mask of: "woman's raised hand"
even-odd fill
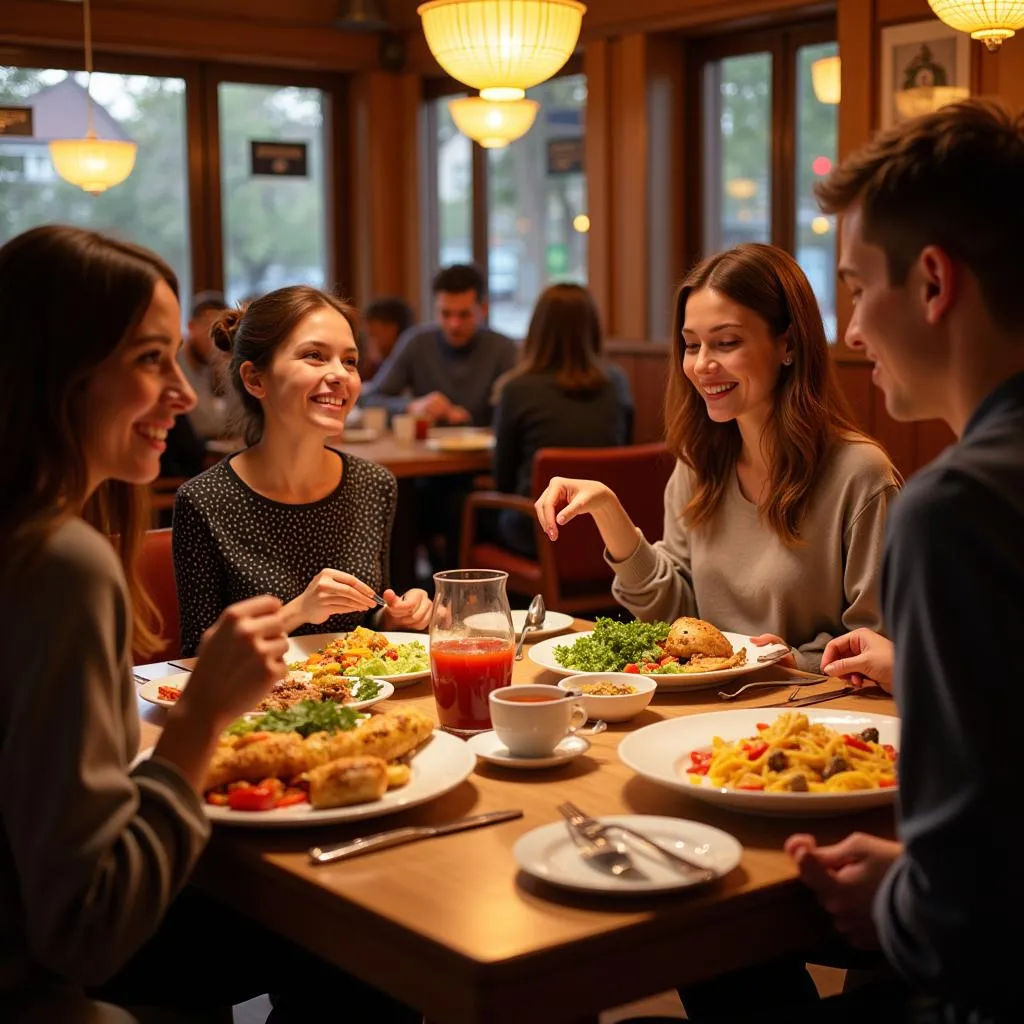
[[[893,642],[873,631],[862,627],[830,640],[822,654],[822,672],[830,676],[845,677],[853,686],[863,686],[867,682],[874,682],[887,692],[892,693],[894,654]]]
[[[618,504],[615,494],[606,485],[598,481],[554,477],[534,504],[541,526],[552,541],[557,540],[559,529],[581,513],[595,515],[610,503]]]
[[[386,589],[382,595],[387,603],[380,623],[384,629],[403,627],[414,630],[425,630],[429,624],[432,607],[432,602],[425,590],[414,588],[399,597],[393,589]]]
[[[361,611],[368,611],[378,604],[373,589],[352,574],[326,567],[316,575],[302,594],[287,606],[287,610],[294,620],[290,625],[292,630],[305,623],[321,623],[333,615]]]
[[[179,702],[183,711],[194,710],[214,721],[220,719],[230,720],[252,709],[274,684],[288,673],[284,658],[289,647],[282,601],[270,595],[262,595],[230,605],[203,635],[197,664]]]

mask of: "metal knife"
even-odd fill
[[[447,824],[432,826],[405,827],[386,831],[327,847],[315,846],[308,850],[310,861],[315,864],[328,863],[367,852],[394,846],[424,838],[439,836],[522,817],[524,812],[520,810],[503,810],[466,817]]]
[[[858,692],[858,687],[848,686],[847,687],[801,698],[778,706],[783,707],[803,707],[834,699]]]

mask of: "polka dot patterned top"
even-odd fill
[[[180,613],[182,655],[195,656],[202,634],[229,604],[267,592],[287,603],[302,593],[316,574],[326,567],[354,574],[380,594],[389,584],[389,545],[397,498],[397,482],[389,469],[339,451],[344,466],[340,484],[331,494],[316,502],[294,505],[272,501],[251,490],[230,466],[230,456],[186,483],[177,491],[173,516],[173,552]],[[375,611],[338,614],[319,624],[303,624],[292,635],[348,631],[361,624],[371,624]]]

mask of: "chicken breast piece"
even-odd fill
[[[315,809],[339,807],[370,802],[382,798],[388,787],[388,766],[383,759],[371,756],[342,757],[305,772],[303,778],[308,782],[310,804]]]
[[[680,617],[672,623],[664,648],[667,653],[682,659],[686,659],[698,654],[710,657],[729,658],[733,653],[732,646],[720,630],[710,623],[694,617]]]
[[[315,744],[308,744],[315,749],[312,763],[318,764],[344,757],[371,755],[387,761],[403,756],[418,747],[430,737],[434,729],[434,722],[429,716],[413,708],[391,710],[381,715],[372,715],[356,729],[327,736],[317,734]]]
[[[296,733],[253,732],[240,737],[233,737],[219,745],[214,754],[203,787],[204,791],[232,782],[241,780],[256,782],[268,777],[289,778],[305,770],[309,765],[308,753],[301,737]]]

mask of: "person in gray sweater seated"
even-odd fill
[[[773,246],[751,242],[709,258],[689,274],[678,291],[666,407],[667,445],[679,461],[666,489],[664,538],[653,545],[642,536],[610,488],[596,481],[553,478],[535,505],[541,524],[552,541],[577,514],[592,515],[606,545],[606,556],[615,573],[612,595],[639,619],[651,621],[695,614],[722,629],[753,636],[758,643],[783,642],[793,647],[791,658],[800,669],[819,671],[822,651],[831,638],[861,626],[882,632],[878,580],[886,511],[898,488],[898,477],[883,449],[857,429],[837,383],[820,313],[807,277],[789,254]]]
[[[72,1024],[158,1020],[196,1020],[275,988],[286,989],[269,1018],[274,1024],[333,1019],[340,1001],[358,1019],[419,1024],[420,1015],[323,963],[188,884],[212,831],[200,794],[219,735],[238,716],[254,707],[285,673],[286,619],[278,599],[262,593],[227,609],[210,625],[187,689],[171,711],[150,755],[139,759],[140,725],[131,651],[158,649],[159,618],[141,583],[136,561],[147,519],[147,486],[157,477],[164,438],[176,418],[192,409],[196,397],[179,365],[180,317],[175,274],[156,253],[91,231],[49,224],[21,234],[0,248],[0,307],[4,312],[4,343],[0,350],[0,573],[0,649],[5,651],[0,706],[0,1017],[7,1024]]]
[[[587,289],[575,284],[555,284],[546,289],[537,300],[518,364],[496,382],[495,440],[493,474],[497,491],[529,496],[534,455],[539,449],[549,447],[600,447],[626,445],[631,439],[634,406],[628,380],[620,368],[602,358],[603,334],[596,305]],[[528,558],[537,555],[532,518],[507,510],[500,512],[496,523],[497,541]]]

